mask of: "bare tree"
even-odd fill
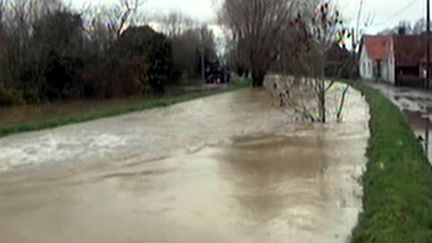
[[[172,38],[176,36],[179,36],[186,31],[192,29],[196,28],[199,25],[198,22],[180,12],[176,11],[172,11],[174,12],[171,12],[160,20],[160,24],[162,25],[162,31],[167,35]]]
[[[317,99],[318,105],[317,120],[321,122],[326,122],[326,93],[331,87],[334,84],[326,85],[325,76],[325,70],[327,63],[327,54],[337,41],[338,36],[340,19],[339,12],[331,8],[330,4],[324,3],[322,4],[317,1],[305,1],[293,23],[293,33],[296,38],[292,39],[291,45],[295,48],[286,54],[285,60],[294,59],[297,64],[297,71],[301,70],[300,73],[307,74],[312,80],[302,84],[310,86]]]
[[[3,21],[5,9],[5,2],[4,0],[0,0],[0,23],[1,27],[3,25]]]
[[[5,39],[4,24],[4,18],[5,6],[5,2],[4,0],[0,0],[0,88],[3,84],[4,86],[5,78],[5,69],[4,71],[5,65],[4,67],[5,63],[5,42],[4,37]]]
[[[216,58],[216,46],[214,33],[208,26],[204,25],[198,28],[188,29],[182,32],[181,34],[171,37],[171,43],[174,65],[187,79],[191,77],[198,77],[198,73],[202,78],[205,64],[212,61]]]
[[[237,47],[242,46],[247,56],[247,65],[252,72],[253,86],[258,87],[263,86],[265,77],[278,54],[277,45],[277,40],[283,33],[283,28],[288,22],[291,16],[296,1],[278,0],[225,0],[220,11],[219,17],[220,23],[227,27],[232,32],[232,40],[237,43]]]
[[[426,30],[426,26],[427,22],[425,18],[422,18],[420,19],[414,23],[412,32],[414,33],[412,34],[421,34],[425,32]]]
[[[130,23],[133,15],[138,13],[140,8],[145,4],[145,1],[139,0],[119,0],[116,6],[108,12],[110,12],[109,17],[110,20],[108,25],[111,32],[115,33],[116,37],[120,36]]]
[[[333,67],[332,78],[340,78],[345,71],[345,78],[354,78],[356,67],[356,57],[355,52],[358,48],[357,36],[361,33],[360,27],[350,30],[346,29],[336,6],[320,0],[312,0],[303,2],[296,17],[293,22],[285,31],[286,35],[281,44],[290,47],[281,52],[278,58],[279,70],[283,73],[284,81],[275,83],[275,87],[284,91],[277,94],[285,105],[293,107],[305,118],[312,121],[325,122],[329,119],[327,113],[330,108],[327,104],[328,94],[337,81],[328,81],[327,77],[330,68],[336,60],[337,65]],[[340,121],[349,87],[347,84],[341,91],[339,101],[332,102],[335,112],[336,119]],[[361,0],[357,20],[358,27],[361,18],[362,6]],[[352,42],[351,51],[346,46],[346,42]],[[310,104],[311,100],[315,100],[317,104]]]

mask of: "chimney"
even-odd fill
[[[406,26],[399,26],[398,29],[398,34],[401,35],[406,35],[406,29],[407,31]]]

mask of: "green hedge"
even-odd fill
[[[366,172],[363,178],[364,186],[364,212],[360,215],[359,223],[353,233],[352,242],[357,243],[432,243],[432,169],[424,152],[401,112],[388,100],[377,91],[358,83],[352,85],[363,93],[370,105],[371,111],[371,119],[370,123],[371,133],[367,155],[369,159]]]

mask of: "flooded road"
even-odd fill
[[[430,92],[402,87],[395,87],[381,84],[369,83],[370,86],[378,90],[395,104],[404,113],[411,128],[422,144],[424,148],[426,148],[429,159],[432,165],[432,141],[427,143],[426,138],[432,139],[431,135],[432,127],[432,95]]]
[[[326,125],[296,124],[292,112],[275,108],[267,92],[244,90],[189,102],[164,109],[158,109],[45,131],[14,136],[0,140],[0,165],[4,172],[0,174],[0,243],[43,243],[76,242],[88,243],[147,242],[157,243],[246,242],[346,242],[361,210],[362,191],[359,180],[366,164],[365,151],[369,134],[367,104],[357,92],[350,91],[344,123],[330,123]]]

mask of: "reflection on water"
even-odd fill
[[[264,243],[307,242],[346,243],[360,211],[362,190],[359,181],[366,164],[365,151],[369,134],[368,125],[368,106],[360,95],[352,90],[349,96],[344,123],[321,124],[294,124],[289,113],[272,108],[267,93],[252,91],[242,91],[200,100],[165,109],[149,111],[111,119],[57,129],[51,132],[56,140],[67,145],[69,139],[74,141],[75,150],[66,146],[51,146],[49,152],[38,154],[36,164],[45,164],[52,154],[63,150],[73,153],[60,155],[67,163],[59,163],[44,167],[36,167],[19,170],[9,167],[0,176],[0,242],[5,243],[28,242],[37,243],[77,242],[86,243],[148,242],[153,243]],[[106,148],[112,154],[93,163],[84,155],[81,163],[72,163],[72,158],[76,159],[86,152],[88,133],[76,134],[86,129],[94,131],[105,129],[128,142],[117,145],[101,143],[95,150]],[[21,153],[13,152],[23,146],[22,161],[35,156],[26,149],[40,141],[33,138],[45,132],[10,137],[0,141],[12,151],[2,161],[15,161]],[[147,159],[155,151],[164,153],[158,159]],[[138,155],[126,158],[116,157],[119,152]],[[98,135],[94,140],[105,140]]]
[[[211,242],[249,242],[253,243],[270,242],[345,242],[354,226],[361,207],[361,188],[358,182],[365,165],[364,150],[366,145],[367,133],[360,137],[348,135],[336,137],[333,131],[319,130],[310,126],[301,137],[290,135],[282,136],[267,135],[248,137],[238,137],[227,143],[205,148],[193,153],[180,154],[174,157],[117,168],[95,168],[65,179],[40,180],[46,176],[40,175],[8,185],[1,181],[0,195],[7,196],[0,199],[0,233],[4,243],[21,242],[52,243],[69,241],[86,243],[143,242],[161,243],[166,242],[192,243]],[[68,172],[60,169],[56,171],[57,176]]]
[[[429,160],[430,159],[432,159],[432,144],[430,140],[431,139],[432,139],[430,131],[432,130],[432,123],[428,120],[430,119],[425,119],[423,113],[419,112],[405,111],[405,113],[408,119],[408,122],[411,128],[414,132],[419,141],[423,146],[427,152]]]

